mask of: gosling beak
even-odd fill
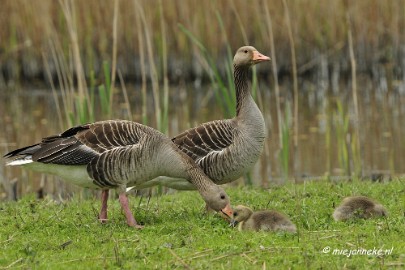
[[[235,227],[236,226],[238,222],[234,219],[231,219],[229,226],[231,227]]]
[[[224,208],[220,211],[228,217],[232,219],[233,213],[233,211],[230,205],[231,204],[228,204],[224,207],[226,208]]]
[[[265,61],[269,61],[271,60],[270,57],[264,55],[257,51],[253,51],[253,57],[252,59],[254,64]]]

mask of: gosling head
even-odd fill
[[[253,213],[253,210],[248,207],[241,205],[239,205],[233,208],[233,213],[230,225],[234,227],[235,226],[240,222],[246,221]]]
[[[374,207],[373,210],[373,215],[378,217],[382,216],[380,217],[386,217],[388,216],[388,212],[387,211],[383,205],[377,203]]]

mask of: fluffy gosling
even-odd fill
[[[237,223],[239,232],[243,230],[258,231],[284,231],[294,233],[296,233],[296,226],[292,223],[288,217],[281,213],[274,210],[265,210],[253,212],[253,210],[247,207],[242,205],[237,205],[233,210],[233,218],[230,225],[234,227]]]
[[[361,218],[366,219],[374,217],[379,217],[383,216],[384,217],[388,215],[387,211],[384,206],[377,202],[367,197],[363,196],[353,196],[344,198],[340,206],[336,208],[333,214],[333,218],[337,221],[345,221],[352,218]]]

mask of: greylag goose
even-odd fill
[[[288,217],[281,213],[274,210],[265,210],[253,212],[253,210],[248,207],[241,205],[237,205],[233,210],[233,217],[230,224],[234,227],[237,223],[239,231],[243,230],[260,231],[285,231],[293,233],[297,232],[296,231],[296,226],[290,221]]]
[[[352,197],[347,197],[343,199],[342,203],[336,208],[333,214],[333,218],[337,221],[345,221],[352,218],[361,218],[366,219],[374,217],[383,217],[388,215],[387,211],[384,206],[377,202],[367,197],[363,196],[350,196]]]
[[[218,120],[205,123],[193,128],[191,128],[176,136],[172,140],[181,150],[193,159],[216,184],[224,184],[236,180],[252,168],[262,152],[266,135],[264,119],[251,94],[249,78],[249,71],[252,66],[263,61],[269,61],[270,58],[260,53],[252,46],[245,46],[238,49],[233,59],[234,73],[234,79],[236,94],[236,115],[233,119]],[[155,180],[163,185],[177,189],[193,189],[192,183],[188,182],[183,179],[170,179],[165,178]]]
[[[117,189],[119,193],[119,200],[129,226],[140,228],[129,208],[126,192],[126,187],[131,186],[139,188],[153,178],[164,175],[165,176],[184,178],[191,182],[197,189],[207,204],[217,211],[221,211],[230,217],[232,213],[227,195],[223,189],[212,182],[195,163],[192,159],[179,150],[166,136],[153,128],[129,121],[119,120],[115,121],[105,121],[77,126],[69,129],[59,135],[44,138],[40,143],[18,149],[6,154],[5,158],[14,158],[8,165],[19,165],[39,172],[53,174],[82,187],[102,189],[102,204],[99,219],[104,222],[107,218],[107,203],[109,189]]]

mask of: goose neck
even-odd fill
[[[195,166],[190,166],[187,171],[188,175],[188,179],[200,192],[204,190],[207,190],[210,185],[213,185],[213,183],[204,173],[199,167]]]
[[[203,171],[193,160],[174,145],[172,145],[170,153],[176,153],[173,155],[171,154],[169,159],[166,155],[165,159],[168,163],[163,166],[167,168],[171,171],[170,176],[175,177],[181,178],[185,179],[191,183],[200,191],[208,189],[210,185],[215,185],[204,173]]]
[[[243,66],[234,66],[234,77],[236,96],[236,116],[240,115],[241,111],[244,106],[246,106],[246,99],[247,101],[250,97],[251,99],[250,87],[249,78],[248,80],[249,74],[249,67]]]

